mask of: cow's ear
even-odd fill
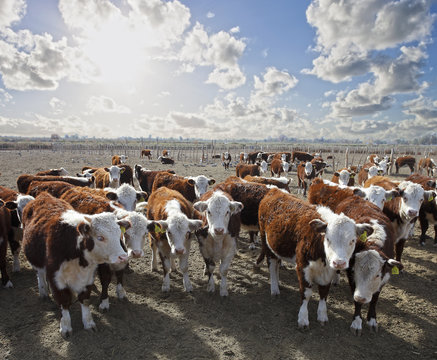
[[[194,209],[195,209],[200,212],[204,212],[207,208],[207,203],[204,201],[199,201],[194,204]]]
[[[431,201],[435,199],[437,194],[435,193],[437,192],[431,191],[425,191],[424,194],[424,200],[427,201]]]
[[[79,233],[80,234],[85,237],[89,235],[91,228],[90,224],[86,222],[82,222],[77,226],[77,230]]]
[[[395,267],[395,266],[400,270],[404,269],[403,268],[403,264],[400,262],[393,259],[388,259],[386,262],[387,265],[391,268]]]
[[[388,201],[392,200],[392,198],[397,197],[401,196],[400,195],[399,192],[395,189],[393,189],[389,191],[386,191],[385,196],[385,200]]]
[[[366,193],[360,189],[359,188],[355,188],[353,191],[353,194],[363,198],[366,196]]]
[[[125,168],[123,167],[119,167],[120,171],[120,174],[123,174],[125,170]]]
[[[322,233],[326,232],[327,226],[327,224],[321,220],[319,219],[314,219],[309,223],[314,232]]]
[[[336,177],[340,176],[340,173],[339,172],[334,172],[334,176],[338,176]]]
[[[230,205],[231,214],[235,214],[241,212],[243,210],[244,206],[241,202],[233,201],[232,201]]]
[[[433,180],[428,180],[426,184],[428,187],[435,188],[436,186],[436,182]]]
[[[197,230],[202,226],[203,222],[200,220],[189,220],[189,224],[188,224],[190,232],[196,231]]]
[[[118,219],[117,223],[122,230],[123,234],[124,232],[125,231],[131,227],[131,223],[127,220],[123,219],[119,220]]]
[[[187,180],[188,184],[190,184],[192,186],[196,185],[195,184],[195,180],[191,179],[189,179]]]
[[[106,193],[106,198],[110,200],[114,201],[118,199],[118,196],[116,192],[114,192],[110,191]]]
[[[362,169],[366,172],[369,172],[369,168],[364,168]]]
[[[0,199],[0,207],[2,207],[6,204],[5,203],[4,201]]]
[[[208,184],[211,185],[215,184],[216,180],[215,182],[215,179],[209,179]]]
[[[106,167],[103,169],[107,172],[109,172],[109,168]]]
[[[145,192],[140,191],[136,193],[136,198],[138,202],[145,202],[148,198],[148,194]]]
[[[356,235],[359,237],[365,233],[366,233],[366,236],[370,236],[374,231],[374,229],[372,225],[368,224],[357,224],[356,227]]]
[[[10,210],[14,210],[17,209],[17,203],[13,201],[9,201],[5,203],[4,206]]]

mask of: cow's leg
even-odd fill
[[[267,262],[269,269],[270,279],[271,291],[271,295],[278,295],[280,294],[279,285],[279,263],[278,259],[274,256],[267,255]]]
[[[256,261],[255,266],[256,267],[258,268],[264,259],[267,253],[268,248],[267,247],[266,241],[266,237],[264,232],[260,231],[261,249],[261,251]]]
[[[61,311],[60,330],[61,336],[65,339],[69,337],[72,334],[71,319],[69,311],[72,301],[72,295],[71,290],[67,288],[60,290],[56,288],[56,284],[50,280],[50,284],[52,289],[53,296],[55,300],[61,307]]]
[[[7,271],[6,260],[7,242],[7,238],[0,237],[0,270],[2,279],[1,279],[3,287],[7,288],[11,288],[13,287],[12,283],[9,278]]]
[[[158,252],[158,248],[154,239],[151,239],[150,244],[152,250],[151,265],[151,271],[153,272],[157,272],[158,270],[157,258]]]
[[[299,284],[300,293],[301,297],[301,304],[298,315],[298,328],[309,328],[308,311],[308,303],[312,295],[312,288],[311,284],[306,281],[304,273],[304,269],[300,267],[297,267],[297,272]]]
[[[317,320],[322,324],[320,325],[325,325],[328,321],[327,307],[326,303],[329,292],[330,284],[324,286],[320,285],[319,286],[318,288],[320,297],[318,306],[317,315]]]
[[[86,290],[78,294],[78,299],[81,305],[82,317],[82,321],[85,329],[87,330],[91,330],[95,331],[97,330],[96,325],[92,317],[91,310],[90,312],[89,305],[89,301],[92,285],[87,285]]]
[[[126,292],[123,286],[123,277],[125,269],[121,269],[123,270],[116,271],[115,273],[117,281],[117,285],[116,290],[117,296],[119,300],[122,300],[126,298]]]
[[[100,311],[107,311],[109,308],[109,301],[108,288],[111,280],[112,274],[109,264],[104,263],[106,264],[99,264],[97,270],[101,285],[102,288],[101,291],[100,301],[99,308]]]
[[[60,328],[61,336],[65,339],[69,337],[72,333],[71,320],[70,314],[68,308],[66,310],[65,308],[61,306],[61,313]]]
[[[249,247],[250,250],[254,250],[256,248],[255,243],[256,231],[249,231],[250,242]]]
[[[371,330],[378,332],[378,325],[376,319],[376,304],[377,304],[380,292],[379,291],[375,293],[374,293],[370,302],[367,317],[367,323]]]
[[[162,291],[167,293],[170,289],[170,278],[169,274],[171,269],[171,262],[169,258],[169,257],[164,255],[159,252],[163,268],[164,278],[163,277]]]
[[[358,336],[361,336],[362,328],[362,321],[361,312],[362,304],[355,301],[354,302],[355,309],[354,312],[353,319],[354,319],[351,324],[350,328],[353,333]]]
[[[420,235],[419,244],[422,246],[424,246],[426,241],[426,233],[428,229],[429,223],[425,216],[421,216],[423,217],[420,217],[421,237]]]
[[[228,270],[235,254],[235,242],[234,240],[234,245],[232,249],[229,249],[228,253],[227,254],[221,262],[220,267],[221,282],[220,285],[220,296],[228,296],[227,283],[227,276]]]
[[[434,226],[434,234],[435,232],[434,237],[434,246],[437,246],[437,224],[435,225]]]
[[[191,247],[187,246],[186,253],[180,256],[179,259],[179,266],[183,276],[183,284],[186,292],[192,292],[193,288],[189,278],[188,269],[188,260],[189,256],[190,248]]]
[[[48,285],[46,279],[46,273],[45,269],[37,269],[37,278],[38,282],[39,296],[40,298],[44,298],[48,297],[48,293],[49,293]]]
[[[396,260],[400,262],[402,254],[406,240],[407,239],[401,239],[396,243],[395,247],[396,253]]]
[[[214,292],[215,290],[214,276],[213,275],[215,267],[215,262],[210,258],[204,258],[205,264],[205,273],[208,277],[208,281],[207,290],[209,292]]]
[[[19,272],[20,270],[20,266],[19,255],[21,247],[20,242],[15,239],[19,238],[22,239],[22,231],[24,231],[20,228],[12,228],[8,234],[8,240],[11,251],[13,255],[13,266],[12,271],[15,272]]]

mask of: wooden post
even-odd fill
[[[350,149],[346,148],[345,155],[345,166],[343,167],[347,168],[348,166],[348,158],[349,150]]]

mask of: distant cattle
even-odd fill
[[[162,151],[162,157],[169,157],[170,155],[169,156],[169,151],[165,149],[163,150]]]
[[[242,178],[243,178],[248,175],[255,176],[260,176],[260,168],[258,165],[254,164],[248,164],[238,163],[236,167],[236,176]]]
[[[159,155],[158,159],[161,163],[162,164],[167,164],[174,165],[174,160],[168,157],[160,156]]]
[[[112,165],[118,165],[126,163],[126,161],[128,158],[127,156],[123,155],[115,155],[113,156],[112,157]]]
[[[261,161],[261,158],[262,152],[258,151],[256,151],[248,153],[248,164],[255,164],[258,160]]]
[[[301,190],[302,191],[304,196],[306,196],[306,193],[308,185],[307,183],[310,183],[312,179],[314,179],[317,175],[317,174],[313,165],[310,161],[306,161],[308,162],[302,162],[298,165],[297,170],[298,186]]]
[[[40,298],[48,296],[49,287],[56,303],[61,307],[62,317],[60,323],[60,332],[63,337],[71,336],[72,330],[69,309],[73,302],[73,294],[77,294],[77,298],[81,304],[83,325],[85,329],[96,329],[88,304],[97,266],[102,263],[120,263],[127,260],[127,254],[121,246],[120,241],[122,233],[120,227],[128,228],[131,224],[124,220],[117,220],[114,214],[108,213],[93,215],[84,215],[77,212],[66,202],[55,198],[48,194],[41,194],[38,198],[28,204],[24,210],[23,215],[24,232],[23,237],[23,250],[29,262],[37,272]]]
[[[240,154],[240,158],[239,158],[241,163],[248,163],[248,153],[242,152]]]
[[[148,157],[149,160],[153,159],[152,158],[152,151],[148,149],[143,149],[141,152],[141,158],[144,157]]]
[[[434,160],[430,158],[423,158],[419,160],[418,170],[421,174],[422,172],[425,168],[427,172],[427,176],[430,176],[430,173],[435,176],[437,168],[437,166]]]
[[[41,171],[36,173],[35,176],[64,176],[68,175],[68,171],[62,167],[58,169],[52,169],[44,171]]]
[[[278,177],[280,177],[283,172],[287,173],[289,168],[289,163],[283,160],[276,158],[272,160],[271,165],[271,173],[272,177],[276,175]]]
[[[231,162],[232,158],[230,153],[228,152],[224,152],[222,155],[222,162],[225,169],[229,169],[229,166]]]
[[[378,155],[376,154],[372,154],[367,157],[367,162],[370,163],[378,165],[378,164],[380,160]]]
[[[164,173],[175,174],[174,170],[168,170],[156,171],[148,170],[144,168],[140,165],[136,164],[134,169],[135,173],[135,177],[138,181],[141,190],[146,192],[149,196],[150,195],[152,191],[153,183],[157,174]]]
[[[401,167],[408,166],[412,174],[414,171],[415,166],[416,162],[415,158],[412,156],[404,156],[396,159],[395,164],[396,170],[396,174],[398,174]]]
[[[314,157],[314,156],[308,153],[300,151],[293,151],[292,153],[291,162],[295,163],[302,162],[310,162]]]

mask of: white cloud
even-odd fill
[[[208,12],[206,15],[206,16],[208,19],[216,17],[215,16],[215,14],[211,12]]]
[[[222,68],[224,69],[217,68],[212,71],[209,75],[206,83],[213,83],[219,86],[220,88],[230,90],[238,87],[244,84],[246,80],[245,76],[238,67],[233,67],[229,68]]]
[[[267,48],[265,49],[263,49],[262,53],[262,57],[265,58],[267,58],[269,49]]]
[[[52,97],[49,102],[49,104],[52,110],[53,114],[58,115],[62,113],[63,112],[66,105],[66,102],[56,97]]]
[[[236,26],[230,29],[230,33],[235,34],[240,32],[240,27],[238,26]]]
[[[13,98],[8,92],[1,88],[0,89],[0,105],[1,107],[5,107],[7,103],[11,102]]]
[[[177,125],[184,128],[204,128],[206,125],[206,120],[195,114],[182,113],[178,112],[173,112],[169,114],[169,118],[173,120],[176,124]]]
[[[111,113],[126,114],[130,114],[131,110],[127,107],[122,105],[117,104],[112,98],[104,96],[92,96],[87,103],[87,107],[88,111],[87,115],[98,113]]]
[[[12,24],[20,20],[24,15],[26,11],[26,4],[25,0],[2,0],[0,3],[0,31],[4,27],[10,26]]]

